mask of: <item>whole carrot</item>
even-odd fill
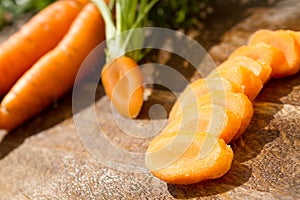
[[[67,32],[72,22],[84,6],[84,1],[66,0],[62,0],[53,3],[33,17],[30,21],[25,24],[21,29],[0,45],[0,96],[5,95],[22,74],[26,71],[43,55],[55,47]]]
[[[72,24],[69,30],[61,42],[51,51],[46,54],[27,71],[17,82],[1,102],[0,109],[0,129],[4,129],[11,130],[41,111],[55,100],[62,96],[66,92],[72,88],[78,71],[83,61],[93,48],[95,47],[104,40],[104,23],[100,13],[93,3],[88,3],[83,9],[76,18]]]
[[[144,90],[143,85],[143,76],[139,68],[137,63],[132,59],[126,56],[122,56],[113,60],[113,62],[106,64],[102,71],[102,83],[105,89],[106,93],[120,114],[127,116],[131,118],[135,118],[139,113],[143,103],[143,94]]]
[[[106,55],[106,63],[101,73],[102,83],[106,93],[116,109],[121,115],[131,118],[136,118],[142,109],[143,101],[143,94],[144,90],[143,83],[143,77],[142,72],[137,63],[141,57],[140,49],[142,48],[144,40],[144,36],[140,35],[137,37],[130,33],[122,34],[126,31],[145,26],[147,19],[147,14],[152,7],[158,0],[125,1],[121,0],[111,1],[107,7],[105,0],[93,0],[103,15],[106,27],[106,38],[107,42]],[[135,51],[129,47],[137,47]],[[115,13],[115,18],[114,20],[113,13]]]

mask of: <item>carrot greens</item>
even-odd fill
[[[103,16],[106,26],[106,32],[107,48],[106,50],[107,62],[111,61],[112,59],[124,54],[129,57],[135,60],[135,61],[139,61],[142,57],[141,50],[130,51],[131,47],[138,47],[134,49],[137,49],[141,48],[145,38],[141,35],[135,35],[134,29],[138,28],[143,27],[147,24],[147,18],[148,14],[151,9],[159,0],[122,0],[110,1],[108,6],[104,0],[93,0],[101,12]],[[113,11],[115,14],[115,19],[113,16]],[[125,34],[121,34],[125,32],[125,31],[129,31]]]

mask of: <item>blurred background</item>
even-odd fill
[[[3,27],[12,23],[16,20],[23,17],[23,15],[27,13],[31,13],[33,14],[44,8],[51,3],[55,1],[56,0],[0,0],[0,29],[4,28]]]
[[[272,4],[276,0],[229,0],[225,1],[219,0],[160,0],[151,11],[149,17],[151,25],[175,29],[189,27],[194,25],[199,24],[199,20],[205,19],[210,14],[214,13],[214,7],[223,4],[227,7],[234,4],[241,6],[246,6],[250,3],[253,7],[253,4]],[[30,13],[32,15],[45,7],[56,0],[0,0],[0,29],[7,25],[12,24],[16,20],[22,18],[25,14]]]

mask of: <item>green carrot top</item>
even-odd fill
[[[144,42],[144,36],[134,37],[134,32],[130,30],[146,26],[147,20],[147,16],[150,10],[155,4],[159,0],[110,0],[108,6],[104,0],[93,0],[93,1],[101,12],[105,22],[106,32],[106,40],[107,44],[106,53],[106,61],[108,62],[117,57],[125,54],[135,60],[136,62],[140,60],[142,56],[140,51],[142,46]],[[129,50],[131,45],[138,48],[139,50],[131,51]],[[115,8],[115,19],[112,13]],[[126,35],[121,33],[127,31]]]

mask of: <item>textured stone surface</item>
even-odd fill
[[[300,95],[300,73],[284,79],[271,80],[263,90],[254,103],[255,114],[248,129],[238,140],[231,144],[236,155],[232,167],[228,173],[219,179],[186,186],[179,186],[166,184],[155,178],[148,173],[140,173],[121,171],[108,166],[84,145],[82,134],[78,134],[72,116],[71,93],[43,113],[17,130],[8,134],[4,131],[0,131],[0,199],[183,199],[187,198],[220,199],[300,199],[300,192]],[[280,1],[277,6],[248,9],[244,11],[247,15],[237,21],[235,25],[228,27],[224,34],[220,35],[221,41],[214,44],[210,50],[211,55],[217,63],[221,62],[238,46],[246,43],[248,36],[254,31],[261,28],[269,28],[273,29],[284,28],[300,30],[300,2],[296,0]],[[109,101],[103,94],[103,90],[99,88],[95,107],[97,119],[103,123],[103,127],[108,139],[116,146],[129,152],[144,152],[151,138],[143,139],[124,134],[116,124],[109,108]],[[169,92],[156,90],[146,103],[140,118],[136,123],[143,127],[143,133],[151,135],[163,125],[165,114],[161,113],[152,117],[153,121],[158,122],[153,127],[149,126],[149,118],[146,111],[153,105],[161,103],[169,110],[176,97]],[[87,110],[94,106],[82,108],[75,116],[81,116]],[[130,123],[125,127],[130,130]],[[224,18],[231,16],[228,12]],[[1,34],[1,39],[6,38]],[[196,73],[193,78],[198,78]],[[89,88],[88,83],[85,88]]]

